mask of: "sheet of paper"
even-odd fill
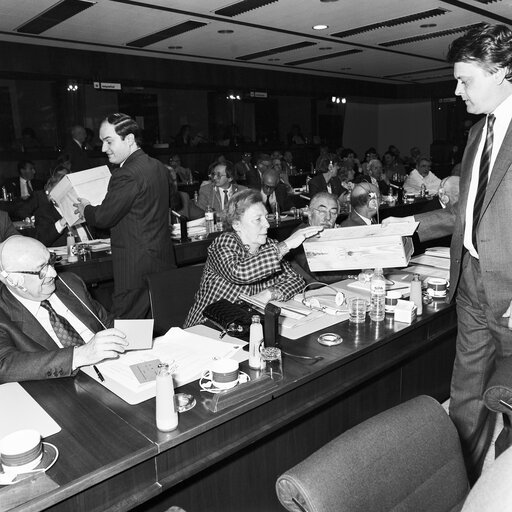
[[[50,197],[57,203],[62,215],[70,226],[79,223],[80,219],[75,212],[76,207],[74,205],[79,197],[86,199],[94,206],[101,204],[107,192],[108,185],[111,175],[108,167],[105,165],[78,172],[65,175],[62,179],[50,192]]]
[[[428,248],[424,251],[426,255],[434,256],[442,258],[450,258],[450,247],[431,247],[433,248]]]
[[[29,428],[38,430],[43,438],[50,436],[60,431],[62,429],[35,400],[22,387],[19,383],[5,383],[0,386],[0,439],[17,430]]]
[[[450,266],[450,260],[446,258],[441,258],[424,254],[420,255],[411,258],[411,264],[421,265],[448,270],[449,270]]]
[[[406,268],[408,272],[420,274],[421,279],[423,280],[428,277],[435,277],[444,279],[449,280],[449,269],[445,269],[432,267],[423,265],[412,265]]]
[[[151,349],[153,342],[153,333],[154,319],[116,319],[114,322],[114,327],[126,334],[126,338],[129,343],[127,350],[132,350]]]

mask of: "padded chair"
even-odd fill
[[[386,411],[345,432],[279,477],[275,486],[281,504],[290,512],[386,512],[495,512],[512,510],[512,487],[509,480],[512,469],[512,449],[504,453],[481,477],[468,495],[469,487],[458,435],[454,425],[441,405],[431,397],[420,396]]]
[[[164,334],[168,331],[170,327],[182,326],[190,309],[194,302],[195,293],[198,289],[205,264],[199,264],[165,271],[146,276],[150,295],[151,309],[154,321],[154,335],[159,336]]]

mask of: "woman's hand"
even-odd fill
[[[265,304],[269,302],[272,298],[272,294],[270,289],[266,289],[252,296],[255,300],[263,302]]]
[[[287,239],[283,241],[289,249],[293,249],[298,247],[307,239],[316,235],[325,228],[322,226],[311,226],[299,230],[293,233]]]

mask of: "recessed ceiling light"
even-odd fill
[[[218,30],[218,33],[221,34],[231,34],[235,31],[227,29],[226,29],[222,30]]]
[[[280,61],[280,58],[271,58],[269,59],[267,60],[269,61]]]
[[[183,46],[169,46],[168,49],[175,50],[183,49]]]
[[[321,4],[322,3],[337,2],[339,0],[320,0]]]
[[[420,25],[420,28],[432,28],[437,26],[438,25],[434,23],[430,23],[428,24],[424,24]]]
[[[332,50],[334,48],[332,47],[319,47],[319,50],[324,51],[328,50]]]
[[[328,28],[328,25],[322,24],[317,24],[319,25],[314,25],[312,28],[315,30],[324,30]]]

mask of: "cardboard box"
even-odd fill
[[[109,168],[105,165],[78,172],[65,175],[61,180],[51,191],[49,195],[57,204],[63,217],[70,226],[76,225],[80,222],[80,218],[74,212],[76,208],[74,205],[78,198],[83,198],[88,200],[94,206],[101,204],[107,192],[108,185],[111,175]]]
[[[305,254],[311,271],[316,272],[363,269],[379,267],[384,268],[403,267],[407,266],[414,250],[413,244],[410,237],[417,228],[419,222],[406,222],[404,223],[393,223],[383,227],[379,224],[374,225],[339,228],[324,230],[319,236],[306,240],[303,245]]]

